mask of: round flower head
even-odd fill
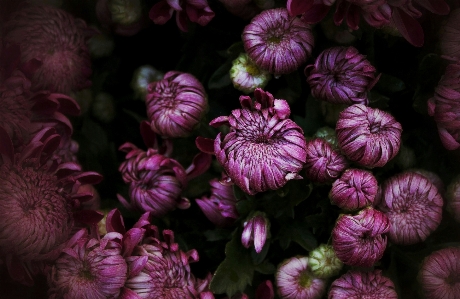
[[[379,299],[383,298],[388,299],[397,299],[398,297],[393,282],[388,278],[382,275],[380,270],[376,270],[367,272],[355,270],[350,270],[332,283],[328,295],[328,299],[343,299],[360,298]]]
[[[343,267],[343,264],[337,256],[331,245],[321,244],[319,247],[309,252],[309,267],[311,271],[316,277],[326,279],[333,276],[337,275]]]
[[[230,70],[230,77],[235,88],[247,94],[252,93],[257,88],[264,88],[272,76],[267,72],[262,70],[256,65],[252,61],[246,53],[241,53],[233,62],[232,68]]]
[[[312,94],[315,98],[337,104],[368,104],[367,92],[371,89],[378,80],[379,76],[375,77],[375,69],[365,57],[359,53],[357,49],[353,47],[333,47],[325,50],[319,55],[314,64],[308,65],[305,69],[305,74],[307,77],[307,83],[310,85]]]
[[[240,96],[240,102],[243,108],[233,110],[230,116],[222,116],[211,121],[211,125],[217,127],[221,125],[231,126],[228,134],[219,133],[214,141],[214,152],[218,161],[224,168],[227,174],[235,184],[248,194],[278,189],[286,184],[288,180],[301,178],[298,174],[302,169],[306,159],[305,142],[302,129],[289,118],[290,108],[285,100],[274,99],[271,94],[260,89],[256,89],[254,103],[249,96]],[[197,138],[197,145],[201,150],[200,140]],[[209,151],[209,146],[205,145],[205,151]]]
[[[55,92],[67,93],[85,88],[91,85],[89,78],[91,74],[91,68],[90,57],[86,42],[89,37],[88,32],[90,31],[83,20],[75,18],[65,11],[52,6],[32,5],[24,5],[24,7],[12,16],[10,20],[5,26],[4,41],[20,45],[21,62],[25,63],[34,60],[40,62],[40,67],[32,74],[32,90],[47,90]]]
[[[400,124],[388,113],[378,109],[374,109],[361,104],[356,104],[347,108],[340,113],[336,126],[336,131],[339,145],[346,157],[352,161],[369,168],[378,167],[382,167],[398,153],[400,147],[402,128]]]
[[[460,293],[460,248],[456,247],[450,247],[433,252],[429,256],[425,258],[419,271],[418,278],[424,298],[435,299],[456,299]]]
[[[460,9],[458,8],[452,11],[451,11],[445,23],[440,31],[440,37],[439,41],[442,54],[449,57],[454,60],[460,61]]]
[[[188,136],[197,125],[206,112],[207,108],[207,97],[203,86],[193,75],[174,71],[167,72],[163,79],[152,83],[148,87],[148,93],[146,97],[147,114],[150,121],[152,130],[159,135],[170,138],[184,137]]]
[[[388,218],[381,212],[370,207],[361,211],[356,215],[340,215],[332,232],[332,245],[337,256],[343,263],[352,266],[369,267],[373,266],[376,262],[382,258],[387,244],[387,237],[384,235],[389,231],[390,226]]]
[[[306,178],[318,183],[325,183],[333,180],[339,176],[348,166],[348,162],[344,156],[341,153],[325,140],[321,138],[317,138],[307,142],[306,146],[307,158],[306,156],[305,170]]]
[[[345,171],[340,178],[335,181],[329,194],[329,197],[332,203],[345,210],[351,211],[363,208],[372,205],[376,196],[378,189],[378,183],[374,176],[369,171],[358,169],[352,169],[350,168]]]
[[[278,267],[278,269],[275,275],[279,296],[283,299],[317,299],[322,298],[326,290],[326,281],[313,275],[308,267],[309,259],[308,257],[293,257],[282,262]]]
[[[428,179],[421,175],[413,172],[405,172],[392,177],[383,183],[382,190],[382,196],[381,201],[378,207],[388,217],[391,224],[389,235],[390,241],[396,244],[406,245],[418,243],[423,241],[437,228],[441,221],[442,217],[442,212],[443,200],[436,187]]]
[[[263,11],[252,19],[250,23],[244,29],[242,35],[245,50],[249,57],[262,69],[276,76],[293,72],[300,66],[307,61],[311,54],[314,43],[314,38],[309,25],[307,25],[298,18],[289,16],[288,11],[284,8],[276,8]]]

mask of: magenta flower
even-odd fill
[[[176,23],[180,30],[187,32],[188,30],[188,21],[204,26],[208,24],[213,18],[215,14],[209,6],[206,0],[162,0],[157,3],[150,9],[149,16],[152,21],[156,24],[161,25],[165,24],[172,16],[175,11],[176,13]]]
[[[437,299],[456,299],[460,293],[460,249],[457,247],[449,247],[434,252],[424,259],[418,274],[418,280],[420,284],[424,298]]]
[[[262,69],[276,76],[291,73],[307,61],[311,54],[314,43],[314,38],[310,26],[302,22],[299,18],[289,16],[288,11],[284,8],[277,8],[263,11],[252,19],[250,23],[244,29],[242,36],[245,50],[249,57]]]
[[[384,166],[388,161],[395,157],[399,150],[401,141],[402,126],[388,113],[378,109],[374,109],[361,104],[356,104],[347,108],[340,113],[336,126],[336,131],[339,145],[346,157],[351,160],[361,165],[369,168],[380,167]]]
[[[148,93],[146,97],[147,114],[149,119],[152,130],[159,135],[170,138],[184,137],[188,136],[199,123],[201,119],[207,111],[207,97],[203,86],[192,74],[170,71],[164,75],[163,80],[152,82],[148,87]]]
[[[369,171],[358,169],[354,169],[350,168],[345,171],[340,178],[335,181],[329,194],[329,197],[332,203],[345,210],[351,211],[364,208],[364,207],[372,205],[377,194],[378,188],[378,183],[374,176]]]
[[[262,70],[249,58],[247,54],[241,53],[232,63],[232,67],[230,70],[230,78],[235,88],[247,94],[254,92],[256,88],[264,88],[265,86],[271,78],[271,75],[267,72]]]
[[[442,54],[448,57],[453,60],[460,61],[460,9],[457,8],[451,12],[447,18],[446,22],[440,31],[440,37],[439,42]]]
[[[103,27],[109,30],[113,30],[115,33],[126,36],[131,36],[137,33],[148,24],[148,18],[144,17],[143,2],[139,0],[98,0],[96,4],[96,13],[99,21]]]
[[[68,93],[72,91],[76,91],[90,86],[91,62],[86,42],[91,32],[83,20],[75,18],[67,12],[52,6],[32,5],[24,5],[22,9],[13,14],[10,20],[4,27],[4,41],[10,43],[19,45],[21,54],[20,61],[24,63],[35,60],[39,66],[32,75],[32,90],[48,90],[52,92]]]
[[[224,174],[221,180],[213,179],[208,183],[211,185],[211,195],[208,197],[203,197],[200,199],[196,199],[197,204],[209,220],[217,226],[222,227],[227,227],[232,225],[239,216],[236,207],[237,198],[235,198],[232,184],[225,183],[227,178]]]
[[[308,257],[302,257],[293,257],[282,262],[279,266],[275,275],[278,294],[283,299],[318,299],[322,297],[326,290],[326,280],[318,278],[313,275],[308,267],[309,259]]]
[[[380,75],[376,77],[375,72],[376,70],[364,56],[360,54],[356,48],[352,47],[333,47],[325,50],[318,56],[314,64],[308,65],[305,69],[305,74],[307,77],[307,83],[310,85],[312,94],[315,98],[337,104],[368,104],[367,93],[379,79]]]
[[[392,177],[383,183],[382,190],[382,196],[381,201],[378,207],[388,217],[391,224],[389,234],[390,241],[396,244],[408,245],[418,243],[423,241],[437,228],[441,221],[442,217],[442,212],[443,200],[436,187],[428,179],[421,175],[413,172],[405,172]]]
[[[380,270],[375,270],[366,272],[357,270],[350,270],[332,283],[328,295],[328,299],[341,299],[360,298],[379,299],[383,298],[388,299],[397,299],[398,297],[393,282],[388,278],[382,275]]]
[[[348,166],[348,162],[344,156],[336,149],[335,149],[325,140],[321,138],[317,138],[307,142],[306,147],[307,156],[305,166],[305,176],[314,182],[321,183],[326,183],[331,181],[338,177]]]
[[[235,184],[248,194],[253,194],[270,190],[275,190],[285,185],[289,180],[302,178],[298,174],[302,169],[306,159],[305,142],[302,129],[289,118],[290,110],[288,103],[284,100],[275,99],[271,94],[260,89],[256,89],[254,103],[249,96],[241,96],[240,101],[242,108],[233,110],[230,116],[221,116],[211,121],[210,125],[217,127],[223,125],[231,126],[228,134],[219,133],[214,141],[199,137],[196,141],[198,148],[202,151],[215,154],[218,161],[224,168],[227,174]]]
[[[385,234],[389,232],[390,228],[390,224],[388,218],[381,212],[370,207],[361,211],[356,215],[340,215],[332,232],[332,245],[339,259],[345,264],[352,266],[369,267],[373,266],[376,262],[382,258],[387,245],[387,238]]]
[[[254,248],[257,253],[261,252],[264,246],[269,233],[270,224],[268,219],[263,212],[256,212],[251,218],[244,223],[244,228],[241,237],[241,241],[244,247],[247,248],[254,244]]]

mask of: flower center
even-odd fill
[[[299,276],[299,280],[298,281],[300,286],[304,288],[308,288],[311,286],[312,282],[312,280],[310,274],[309,275],[308,270],[304,270],[306,271],[301,272]]]
[[[381,128],[380,123],[375,122],[372,122],[371,124],[370,122],[369,129],[372,134],[375,134],[379,132]]]

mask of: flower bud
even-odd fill
[[[139,21],[142,15],[142,1],[138,0],[108,0],[108,7],[111,13],[111,18],[113,22],[123,25],[130,25]]]
[[[247,248],[254,244],[254,248],[257,253],[261,252],[263,248],[269,233],[270,221],[266,218],[265,213],[260,212],[256,212],[248,221],[244,222],[244,228],[241,237],[241,241],[244,247]]]
[[[145,101],[145,99],[148,93],[148,85],[153,82],[162,80],[165,74],[150,65],[143,65],[138,68],[134,71],[133,76],[131,83],[131,86],[135,93],[137,97]]]
[[[264,88],[272,76],[267,72],[262,70],[255,64],[252,61],[246,53],[241,53],[233,62],[232,68],[230,70],[230,77],[235,88],[247,94],[252,93],[257,88]]]
[[[344,265],[336,255],[331,245],[321,244],[321,245],[309,253],[309,267],[311,271],[316,277],[326,279],[334,276],[338,274]]]

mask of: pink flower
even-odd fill
[[[460,293],[460,249],[456,247],[449,247],[434,252],[424,259],[418,274],[418,280],[425,298],[436,299],[456,299]]]
[[[402,127],[394,118],[391,114],[378,109],[374,109],[361,104],[356,104],[347,108],[340,113],[336,126],[336,130],[339,146],[347,158],[361,165],[369,168],[380,167],[384,166],[388,161],[395,157],[400,148]]]
[[[382,198],[378,208],[385,213],[391,223],[389,234],[390,241],[396,244],[408,245],[424,241],[438,226],[442,218],[442,212],[443,200],[437,189],[428,179],[421,175],[413,172],[405,172],[392,177],[383,183],[382,190]]]
[[[293,257],[282,262],[278,267],[275,277],[279,296],[283,299],[318,299],[322,297],[326,290],[326,281],[322,279],[318,278],[313,275],[308,267],[309,257]]]
[[[245,50],[249,57],[262,69],[276,76],[291,73],[307,61],[311,54],[314,43],[314,38],[310,26],[302,22],[299,18],[289,16],[288,11],[284,8],[277,8],[263,11],[252,19],[250,23],[244,29],[242,36]]]
[[[361,211],[356,215],[340,215],[332,232],[332,245],[339,259],[345,264],[352,266],[369,267],[373,266],[376,262],[382,258],[387,244],[387,237],[384,235],[390,231],[390,224],[388,218],[381,212],[370,207]]]
[[[311,88],[311,93],[315,98],[337,104],[368,104],[367,93],[374,85],[378,81],[379,76],[375,77],[375,69],[365,57],[359,53],[357,49],[353,47],[333,47],[325,50],[319,55],[314,64],[308,65],[305,69],[305,74],[307,77],[307,81]]]
[[[257,253],[261,252],[265,244],[267,237],[269,233],[269,228],[270,224],[268,218],[266,218],[265,214],[261,212],[256,212],[251,218],[244,223],[244,228],[241,237],[241,241],[244,247],[247,248],[254,244],[254,248]]]
[[[440,31],[440,37],[439,42],[442,54],[450,58],[450,59],[460,61],[460,9],[457,8],[451,12],[447,18],[446,22]]]
[[[397,299],[398,297],[393,282],[388,278],[382,275],[380,270],[375,270],[366,272],[357,270],[350,270],[332,283],[328,295],[328,299],[341,299],[360,298],[379,299],[383,298],[388,299]]]
[[[203,86],[192,74],[170,71],[164,75],[163,80],[152,82],[148,87],[148,92],[146,98],[147,113],[152,130],[159,135],[170,138],[184,137],[188,136],[199,123],[201,119],[207,111],[207,97]]]
[[[188,30],[188,21],[204,26],[208,24],[213,18],[215,14],[209,6],[206,0],[162,0],[157,3],[150,9],[149,16],[155,24],[163,25],[171,18],[174,12],[176,12],[176,23],[180,30],[187,32]]]

